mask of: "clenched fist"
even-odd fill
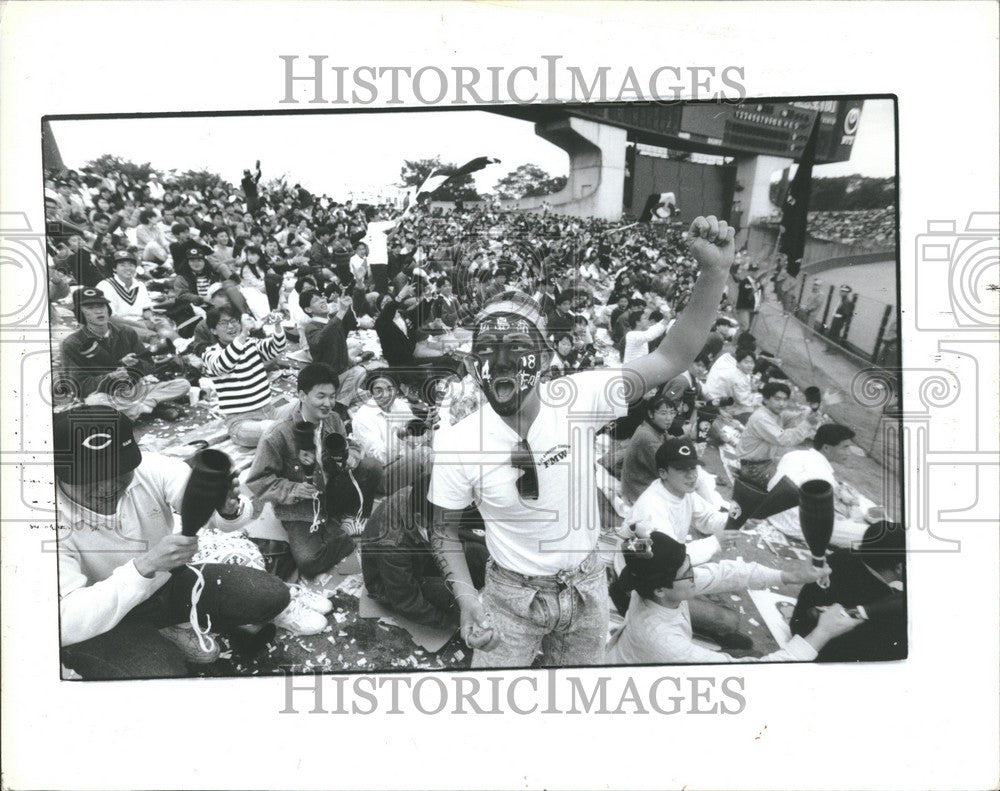
[[[709,269],[719,274],[728,274],[734,261],[735,253],[735,230],[725,221],[709,215],[709,217],[698,217],[692,222],[687,236],[691,253],[701,266],[703,271]]]

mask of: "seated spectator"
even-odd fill
[[[740,478],[747,483],[763,489],[773,473],[775,462],[784,449],[798,445],[814,434],[818,421],[818,415],[810,410],[787,410],[791,392],[788,386],[780,382],[769,382],[762,390],[763,402],[751,415],[741,435],[736,454],[740,461]]]
[[[158,380],[154,374],[152,356],[130,327],[117,327],[111,322],[110,305],[102,292],[94,288],[80,288],[73,295],[74,314],[81,327],[63,340],[60,348],[66,375],[70,378],[78,396],[88,404],[114,406],[134,421],[141,416],[150,415],[172,421],[179,418],[183,412],[169,402],[187,395],[191,385],[184,379]]]
[[[433,627],[458,626],[460,618],[455,596],[465,593],[460,590],[452,592],[444,579],[430,546],[431,515],[432,509],[427,500],[429,475],[423,474],[413,485],[401,488],[378,505],[367,525],[361,550],[362,571],[366,589],[371,597],[405,618],[423,625]],[[483,542],[465,539],[462,544],[475,590],[483,587],[488,554]]]
[[[821,615],[814,629],[805,637],[796,635],[783,648],[761,657],[736,657],[694,643],[689,602],[700,596],[785,585],[812,583],[828,577],[828,571],[803,563],[784,571],[739,559],[693,565],[684,545],[663,533],[653,532],[647,540],[652,557],[634,542],[626,544],[624,569],[619,583],[632,593],[624,624],[609,642],[606,657],[609,664],[706,664],[740,662],[813,661],[827,643],[857,627],[861,622],[850,617],[841,605],[833,605]]]
[[[445,276],[439,276],[435,282],[437,289],[437,295],[433,302],[432,314],[434,318],[439,319],[445,327],[452,328],[458,326],[462,320],[463,314],[458,298],[454,294],[451,280]]]
[[[54,440],[60,534],[58,539],[61,661],[86,679],[153,678],[187,676],[186,663],[207,664],[219,658],[219,647],[206,633],[210,618],[211,628],[224,631],[245,624],[264,624],[278,616],[289,604],[289,592],[281,581],[262,571],[241,565],[208,563],[199,566],[203,589],[192,613],[192,590],[200,578],[189,565],[198,551],[199,538],[175,534],[175,512],[179,512],[191,469],[179,460],[139,451],[129,419],[107,407],[85,406],[54,415]],[[253,517],[251,504],[237,494],[235,483],[224,503],[205,526],[229,532],[246,524]]]
[[[573,296],[572,291],[563,291],[555,298],[555,309],[548,313],[546,321],[546,332],[550,339],[560,333],[572,333],[575,325],[575,316],[571,311]]]
[[[555,347],[549,367],[549,378],[554,378],[572,373],[576,368],[576,355],[574,347],[574,338],[570,333],[562,332],[555,336]]]
[[[99,282],[96,287],[103,292],[109,303],[113,322],[118,327],[130,327],[144,342],[155,338],[157,334],[153,324],[152,302],[144,284],[135,280],[138,265],[133,254],[124,250],[115,253],[113,259],[113,275]]]
[[[84,246],[82,236],[78,233],[71,233],[66,237],[65,248],[61,250],[55,261],[56,267],[71,278],[73,282],[81,286],[93,288],[107,276],[104,270],[96,261],[91,251]]]
[[[651,532],[660,531],[682,543],[686,542],[690,533],[696,537],[685,546],[694,566],[707,562],[721,550],[720,537],[724,535],[728,517],[727,510],[716,507],[711,501],[712,492],[707,490],[695,445],[688,439],[668,438],[655,450],[655,477],[635,502],[625,525],[636,535],[647,539]],[[696,631],[710,637],[724,647],[749,648],[752,643],[747,637],[738,633],[739,619],[732,611],[707,600],[698,600],[691,605],[692,622]],[[627,597],[621,595],[620,585],[611,589],[616,596],[618,609],[623,615],[627,606]]]
[[[851,510],[860,504],[859,493],[846,482],[838,482],[833,464],[848,466],[854,458],[854,431],[847,427],[837,424],[823,424],[816,429],[811,449],[790,451],[781,457],[767,487],[770,492],[785,476],[798,487],[808,480],[818,479],[827,481],[834,487],[836,508],[839,513],[835,519],[831,544],[838,546],[850,546],[859,539],[865,527],[856,519],[851,518]],[[798,507],[793,508],[770,517],[770,522],[784,534],[801,537]]]
[[[824,608],[837,604],[847,608],[862,622],[853,631],[831,640],[819,651],[817,662],[835,662],[881,661],[905,659],[907,655],[907,615],[904,591],[905,573],[905,550],[904,531],[901,525],[882,521],[869,526],[857,548],[836,550],[827,556],[827,563],[831,571],[829,588],[821,588],[813,582],[805,586],[800,591],[790,625],[794,636],[809,632]]]
[[[333,467],[324,455],[330,435],[346,438],[347,432],[334,406],[339,383],[331,368],[321,363],[311,363],[300,371],[297,384],[298,400],[294,407],[266,429],[258,445],[246,484],[255,497],[263,502],[271,502],[288,535],[290,550],[296,566],[304,577],[311,578],[329,571],[354,551],[354,537],[364,528],[364,497],[360,498],[354,509],[346,509],[346,498],[335,498],[341,505],[331,513],[331,503],[325,495],[332,482],[342,471],[329,475]],[[344,475],[351,488],[359,486],[357,478],[362,480],[369,491],[368,506],[381,483],[381,463],[368,458],[363,458],[355,445],[353,456],[357,474]],[[298,433],[303,425],[311,431],[310,449],[304,449]],[[350,457],[350,444],[345,441],[344,447]]]
[[[264,367],[265,363],[275,358],[285,349],[286,341],[280,318],[273,319],[274,334],[261,340],[249,337],[255,322],[248,316],[241,316],[232,310],[223,308],[211,310],[204,321],[218,341],[203,352],[202,358],[207,376],[211,377],[219,399],[219,407],[231,438],[238,445],[255,449],[264,432],[274,423],[275,412],[271,397],[270,381]]]
[[[625,453],[621,472],[622,496],[627,504],[632,505],[654,480],[658,480],[656,454],[666,438],[666,433],[672,424],[678,412],[677,403],[663,396],[656,396],[644,402],[644,419],[633,434]]]
[[[173,300],[203,307],[209,305],[209,292],[212,286],[219,282],[218,275],[208,266],[204,257],[200,250],[193,248],[186,251],[184,262],[180,263],[175,266],[176,275],[174,279],[173,290]]]
[[[709,354],[703,349],[688,368],[661,388],[661,394],[669,401],[676,405],[677,413],[672,424],[667,431],[672,436],[688,435],[700,443],[707,439],[707,430],[701,431],[699,422],[703,418],[710,422],[718,416],[718,410],[704,409],[699,410],[698,403],[703,400],[701,380],[707,375]]]
[[[355,437],[366,452],[383,464],[387,464],[399,455],[401,449],[397,439],[405,430],[407,424],[416,418],[411,409],[399,395],[399,383],[396,374],[387,369],[376,369],[368,374],[362,386],[372,398],[360,407],[354,416],[353,423]]]
[[[146,209],[139,213],[139,224],[136,229],[136,241],[141,251],[141,261],[150,262],[157,264],[164,264],[168,259],[168,241],[159,224],[159,219],[155,211]]]
[[[387,296],[382,299],[380,310],[374,326],[377,335],[381,345],[383,357],[390,366],[406,367],[415,365],[415,354],[417,339],[411,335],[411,330],[400,311],[401,303],[391,296]]]
[[[336,400],[338,413],[346,420],[347,410],[358,394],[360,384],[367,372],[362,363],[373,355],[362,353],[358,346],[348,345],[348,334],[357,327],[357,320],[353,312],[352,299],[349,295],[338,297],[336,312],[332,312],[328,299],[318,291],[308,291],[300,296],[299,304],[308,319],[303,325],[303,330],[313,362],[325,363],[332,368],[340,383]]]
[[[623,365],[648,354],[650,344],[663,336],[670,322],[669,317],[662,317],[653,324],[649,310],[630,312],[628,320],[629,330],[625,335],[624,349],[622,359]]]
[[[755,392],[752,375],[756,362],[756,354],[746,349],[741,349],[733,354],[724,353],[716,359],[709,371],[702,389],[704,397],[718,406],[727,407],[727,411],[735,415],[744,414],[758,407],[761,402],[761,395]]]

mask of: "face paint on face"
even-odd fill
[[[538,383],[546,347],[541,334],[525,320],[515,315],[498,314],[489,317],[476,327],[471,364],[471,373],[479,384],[493,409],[501,416],[511,416],[517,413],[525,397]]]

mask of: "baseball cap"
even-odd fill
[[[653,531],[647,539],[633,540],[626,541],[622,548],[627,570],[631,577],[628,587],[635,589],[663,587],[672,587],[678,571],[683,565],[687,556],[686,546],[660,531]]]
[[[671,468],[687,470],[696,468],[700,461],[694,444],[690,439],[682,438],[668,438],[657,450],[655,454],[655,462],[658,469],[666,469]]]
[[[122,262],[137,264],[136,256],[128,250],[117,250],[113,256],[113,264],[116,265]]]
[[[142,462],[142,455],[133,435],[133,424],[125,415],[108,406],[93,405],[78,407],[55,415],[53,423],[54,459],[55,472],[58,479],[72,485],[90,484],[112,479],[133,471]]]
[[[84,305],[101,304],[110,306],[110,302],[102,291],[96,288],[90,287],[84,287],[74,292],[73,297],[73,305],[75,310]]]

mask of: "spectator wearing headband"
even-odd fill
[[[694,565],[683,544],[661,532],[654,532],[647,538],[626,542],[624,569],[619,583],[632,593],[624,624],[611,640],[607,652],[607,663],[626,665],[657,664],[707,664],[739,662],[813,661],[827,643],[857,627],[861,622],[850,617],[841,605],[833,605],[824,612],[808,636],[795,636],[781,649],[760,657],[734,657],[729,654],[700,646],[694,642],[689,602],[700,596],[776,586],[814,583],[829,576],[829,572],[804,562],[793,569],[783,571],[758,564],[732,560]]]
[[[626,412],[626,398],[613,396],[618,386],[636,396],[673,378],[691,363],[707,334],[733,258],[733,231],[725,222],[698,217],[690,228],[691,250],[702,271],[688,306],[658,349],[619,371],[603,370],[584,372],[543,384],[539,377],[550,357],[541,310],[529,296],[515,292],[502,295],[483,309],[476,321],[469,367],[488,403],[453,426],[442,426],[435,434],[435,452],[429,497],[435,508],[432,545],[460,607],[462,638],[474,649],[473,667],[529,667],[541,650],[543,665],[602,664],[609,619],[609,603],[605,572],[596,551],[600,524],[592,497],[595,481],[592,433]],[[472,581],[457,531],[459,513],[475,500],[483,518],[491,559],[481,600]],[[572,398],[556,398],[569,389]]]

